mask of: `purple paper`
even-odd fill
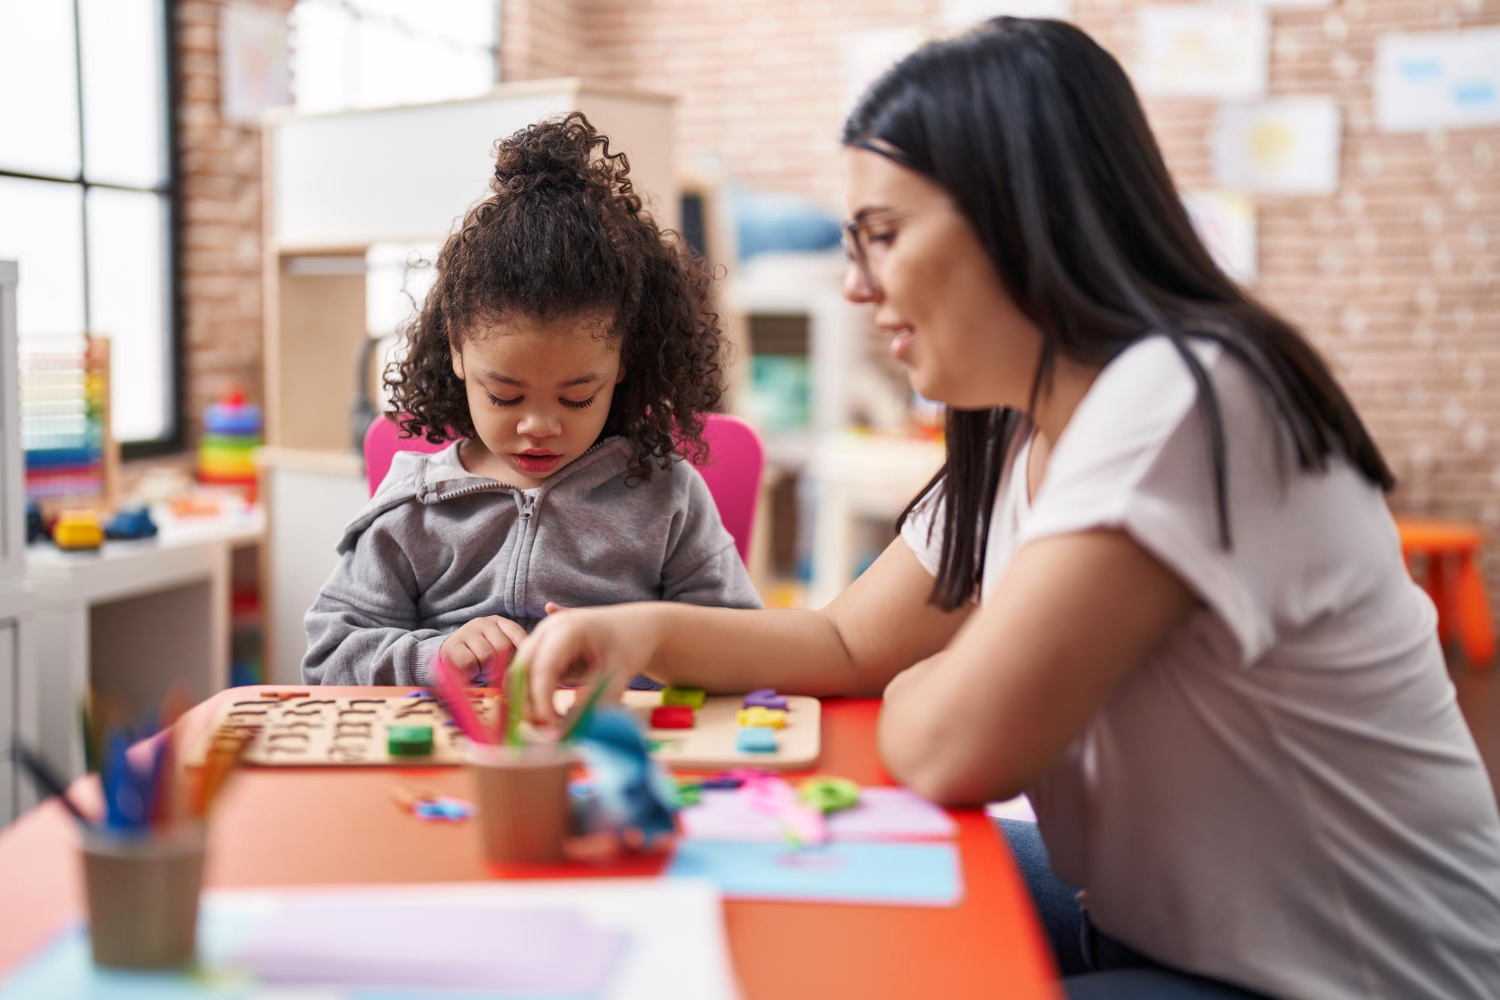
[[[952,837],[956,831],[956,823],[945,811],[904,788],[876,787],[861,789],[859,804],[849,809],[827,814],[827,828],[831,841],[871,841]],[[784,831],[776,818],[757,811],[741,792],[734,790],[718,790],[704,787],[698,804],[684,808],[679,814],[684,836],[689,839],[738,842],[775,842],[784,838]]]
[[[266,918],[248,944],[232,958],[266,984],[310,986],[501,989],[572,996],[597,994],[604,989],[625,950],[627,935],[589,923],[576,909],[521,909],[497,905],[442,905],[352,894],[343,898],[290,896]]]

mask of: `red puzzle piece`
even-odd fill
[[[683,705],[663,705],[653,709],[650,718],[650,727],[658,729],[681,729],[692,728],[694,724],[694,711],[691,706]]]

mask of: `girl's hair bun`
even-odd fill
[[[520,196],[533,192],[577,192],[595,200],[624,199],[632,211],[639,211],[639,204],[628,176],[629,166],[625,153],[610,153],[607,137],[594,128],[582,112],[573,112],[563,117],[533,124],[497,142],[492,190],[498,195]]]

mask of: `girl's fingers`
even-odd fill
[[[518,649],[527,641],[528,635],[524,628],[514,621],[501,617],[496,617],[494,621],[498,628],[513,648]]]
[[[471,677],[488,662],[495,654],[495,649],[483,634],[475,634],[466,638],[464,644],[474,659],[467,669]]]

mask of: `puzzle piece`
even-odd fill
[[[656,729],[683,729],[692,728],[694,724],[694,711],[692,707],[685,705],[662,705],[653,709],[650,718],[650,727]]]
[[[745,708],[761,707],[762,708],[786,711],[788,707],[787,697],[778,694],[773,688],[763,688],[750,692],[745,696],[743,704]]]
[[[426,820],[442,820],[452,822],[462,821],[472,816],[475,810],[472,804],[463,800],[445,797],[437,797],[418,802],[413,811],[418,818]]]
[[[697,710],[702,709],[706,696],[704,689],[667,687],[662,692],[662,706],[687,706]]]
[[[783,710],[768,709],[761,707],[753,707],[739,710],[736,717],[738,724],[742,727],[764,727],[778,730],[785,727],[787,713]]]
[[[777,737],[775,729],[763,726],[750,726],[739,730],[736,742],[736,749],[741,752],[754,753],[768,753],[775,752],[777,748]]]
[[[429,725],[392,725],[387,728],[387,737],[388,751],[391,756],[401,756],[406,757],[431,755],[433,748],[433,727]]]
[[[802,782],[798,790],[798,794],[801,801],[823,813],[830,813],[850,808],[858,803],[860,793],[858,785],[846,779],[834,777],[814,777]]]

